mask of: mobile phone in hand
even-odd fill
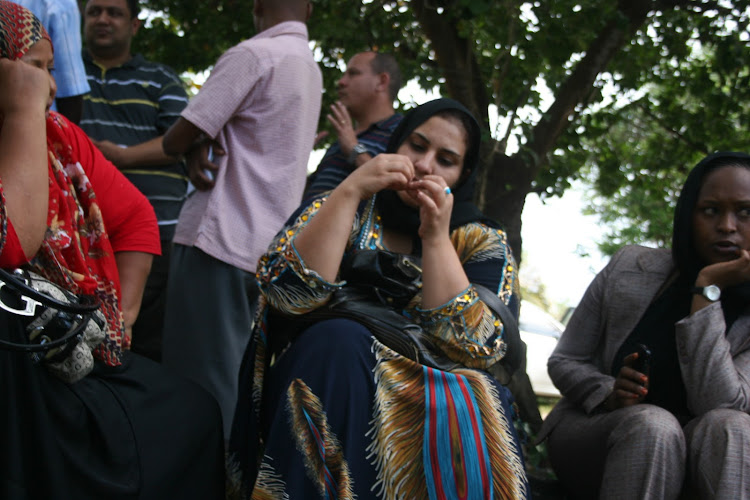
[[[643,344],[637,344],[636,352],[638,356],[634,363],[633,368],[644,375],[648,376],[650,371],[651,361],[652,354],[649,348]]]

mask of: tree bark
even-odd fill
[[[461,37],[458,32],[454,17],[449,14],[447,10],[440,15],[433,2],[422,0],[412,0],[412,7],[416,17],[428,39],[433,50],[441,73],[445,78],[446,94],[464,104],[475,116],[478,120],[489,128],[489,120],[488,109],[490,101],[485,89],[485,85],[473,48],[474,42]]]

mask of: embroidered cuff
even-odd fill
[[[456,316],[462,315],[467,308],[476,303],[478,296],[473,287],[469,286],[448,302],[435,308],[428,309],[424,309],[417,307],[415,309],[422,319],[424,324],[428,324],[443,321],[447,321]]]
[[[321,290],[328,292],[332,292],[341,287],[347,282],[341,281],[334,283],[329,282],[321,277],[317,272],[311,269],[307,268],[302,258],[297,251],[294,242],[294,238],[292,238],[284,251],[284,257],[288,264],[290,269],[308,286],[318,292]]]

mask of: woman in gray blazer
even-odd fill
[[[670,499],[690,491],[704,498],[750,498],[750,275],[750,156],[739,153],[714,153],[703,160],[691,171],[680,195],[675,214],[672,250],[628,246],[619,251],[591,284],[575,312],[548,363],[549,375],[564,397],[547,417],[540,435],[547,438],[551,461],[562,483],[572,498],[597,498]]]

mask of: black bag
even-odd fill
[[[421,364],[442,370],[449,371],[460,366],[443,354],[420,326],[399,312],[419,290],[421,278],[420,262],[414,257],[381,250],[361,250],[350,255],[342,262],[340,277],[348,283],[335,292],[328,303],[302,316],[284,315],[274,311],[269,316],[269,327],[274,333],[270,336],[271,352],[277,352],[306,328],[322,320],[337,318],[349,318],[367,326],[377,340],[398,353]],[[504,323],[507,353],[501,362],[509,377],[521,365],[522,355],[520,336],[515,318],[506,305],[493,293],[484,286],[473,284],[480,298]]]

